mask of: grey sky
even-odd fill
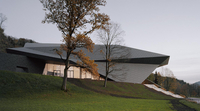
[[[200,81],[200,25],[200,0],[107,0],[107,4],[105,7],[101,7],[101,11],[109,15],[112,21],[121,24],[121,28],[126,32],[124,37],[126,46],[146,50],[163,54],[170,55],[170,60],[169,65],[165,66],[171,69],[176,77],[190,83]],[[12,36],[19,38],[25,38],[32,39],[38,42],[43,43],[61,43],[61,32],[59,32],[56,26],[51,24],[42,24],[41,22],[44,18],[44,13],[42,5],[38,0],[0,0],[0,13],[3,13],[8,19],[4,25],[6,34]],[[96,39],[94,33],[91,38],[94,42]]]

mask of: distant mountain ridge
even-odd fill
[[[193,84],[197,84],[200,85],[200,81],[196,82]]]

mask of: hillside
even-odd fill
[[[100,110],[113,110],[117,111],[126,110],[136,110],[140,111],[149,110],[164,110],[168,111],[176,109],[185,109],[192,110],[200,108],[197,104],[188,104],[194,108],[191,108],[179,102],[179,99],[175,99],[173,98],[151,90],[140,84],[119,83],[108,81],[107,89],[103,87],[103,81],[84,80],[76,79],[70,79],[67,85],[68,91],[66,92],[61,91],[60,88],[62,82],[62,78],[58,77],[42,75],[38,74],[20,73],[5,71],[0,71],[0,109],[6,111],[14,110],[18,111],[36,110],[34,111],[43,110],[53,110],[51,111],[60,110],[72,110],[70,111],[79,110]],[[184,104],[189,103],[184,100]]]
[[[14,73],[6,71],[0,71],[0,97],[5,97],[9,96],[14,97],[18,97],[35,93],[42,93],[52,91],[59,91],[61,86],[62,80],[62,78],[36,74],[22,73]],[[115,96],[120,97],[131,98],[152,99],[174,99],[161,93],[155,91],[151,89],[147,88],[143,85],[139,84],[127,83],[119,83],[111,81],[108,81],[108,83],[107,88],[103,87],[103,81],[88,80],[80,79],[68,79],[69,91],[70,93],[74,91],[73,87],[72,86],[76,85],[76,88],[80,88],[80,87],[90,91],[95,92],[102,94]],[[15,92],[12,92],[14,88]]]
[[[187,97],[200,97],[200,86],[197,86],[193,84],[190,84],[182,80],[177,79],[173,77],[165,77],[160,74],[159,75],[159,71],[157,76],[156,76],[157,75],[152,73],[147,79],[156,83],[157,81],[157,84],[161,86],[167,90],[174,92],[175,94],[184,95]],[[157,77],[157,80],[156,78]]]
[[[4,30],[0,28],[0,52],[4,52],[5,53],[7,48],[19,47],[23,47],[25,43],[35,43],[35,41],[23,38],[20,38],[18,39],[14,37],[8,36],[4,34]]]

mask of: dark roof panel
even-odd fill
[[[113,60],[115,60],[114,58],[124,53],[128,53],[126,57],[122,59],[121,59],[117,61],[130,63],[149,64],[153,64],[164,65],[168,64],[169,58],[169,56],[151,52],[137,49],[123,46],[112,46],[110,47],[115,47],[117,53],[112,55],[113,56],[114,56]],[[59,55],[57,55],[53,49],[58,49],[60,48],[60,44],[49,44],[31,43],[26,43],[24,47],[20,48],[11,48],[7,49],[7,52],[10,53],[19,54],[42,59],[47,60],[54,60],[59,61],[61,60]],[[102,50],[104,46],[102,45],[96,45],[95,44],[93,53],[88,52],[87,49],[83,48],[78,48],[74,51],[82,49],[82,50],[87,54],[85,55],[90,57],[90,59],[100,62],[106,61],[102,53],[100,53],[100,50]],[[70,60],[73,62],[75,62],[78,60],[72,56],[74,55],[70,56]],[[63,53],[63,58],[67,57],[66,56],[66,54],[64,51]]]

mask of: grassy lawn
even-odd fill
[[[69,81],[72,83],[77,85],[78,86],[86,88],[86,89],[94,91],[100,93],[111,95],[119,97],[133,98],[146,99],[175,99],[169,96],[164,95],[158,92],[145,87],[144,85],[140,84],[126,83],[122,83],[118,82],[108,81],[107,88],[103,87],[104,81],[100,81],[82,80],[77,80],[73,81]]]
[[[103,81],[78,80],[70,80],[67,85],[69,92],[64,92],[60,90],[60,87],[62,82],[62,78],[58,77],[39,75],[40,74],[17,73],[5,71],[0,71],[0,110],[5,111],[24,111],[31,110],[35,111],[42,110],[40,111],[47,110],[63,110],[72,111],[79,110],[94,111],[92,110],[99,111],[105,110],[114,111],[128,111],[132,110],[137,111],[150,111],[154,110],[159,111],[170,111],[174,108],[170,101],[173,98],[157,93],[153,92],[149,90],[142,85],[123,83],[108,82],[107,88],[103,88]],[[120,97],[110,96],[112,95],[122,96]],[[130,98],[123,98],[123,96],[128,97]]]
[[[0,109],[6,111],[15,111],[19,110],[20,111],[25,110],[23,111],[32,110],[39,111],[39,110],[43,111],[44,110],[53,110],[51,111],[60,110],[65,110],[70,111],[83,110],[88,111],[98,110],[96,111],[109,110],[118,111],[122,110],[126,111],[133,110],[144,111],[148,110],[150,111],[154,110],[158,111],[159,110],[166,111],[170,111],[172,106],[167,100],[158,100],[138,99],[132,99],[120,98],[108,96],[104,96],[98,95],[100,96],[92,95],[78,95],[68,96],[62,95],[64,96],[56,95],[52,95],[54,94],[42,97],[32,96],[32,98],[18,98],[2,99],[1,102]]]
[[[192,108],[196,109],[196,110],[200,111],[200,104],[194,103],[195,102],[191,102],[184,100],[180,100],[180,102],[186,105],[191,107]]]

